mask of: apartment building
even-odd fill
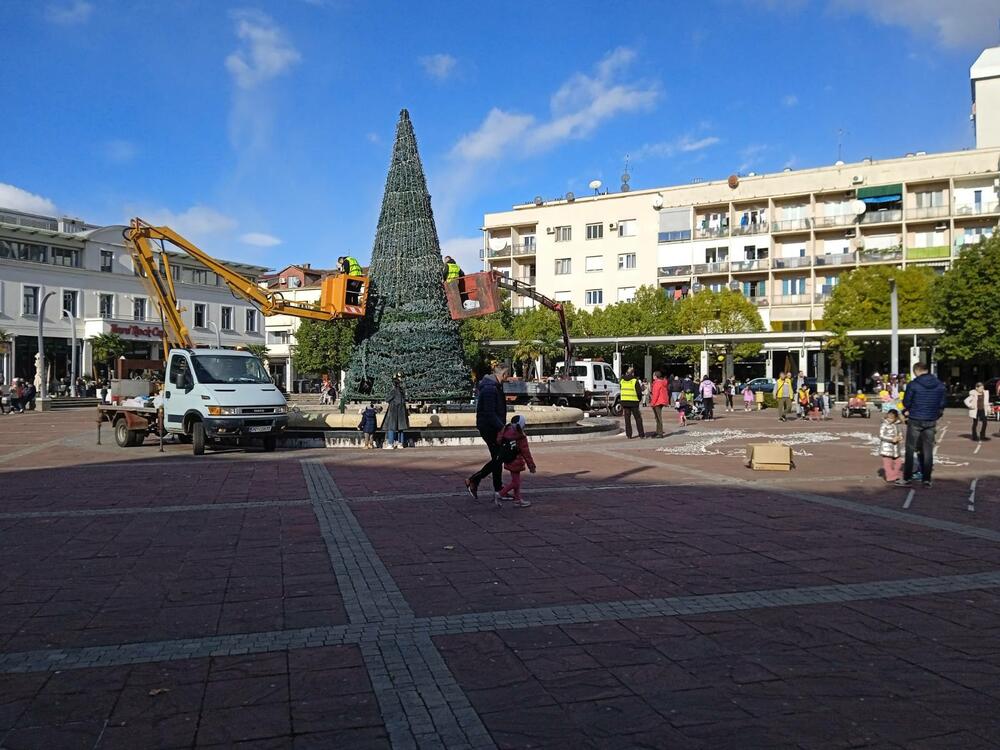
[[[1000,48],[985,51],[971,71],[980,148],[932,155],[920,151],[893,158],[763,174],[732,175],[729,179],[658,188],[596,194],[535,201],[484,216],[484,266],[536,285],[542,293],[587,309],[630,299],[640,285],[657,285],[677,300],[702,289],[737,289],[756,304],[766,325],[776,331],[814,330],[822,319],[825,303],[847,270],[874,264],[899,266],[922,265],[943,272],[965,246],[995,232],[1000,214],[1000,142],[992,143],[992,129],[1000,110]],[[533,301],[513,295],[514,309],[529,308]]]
[[[92,353],[86,339],[101,333],[120,334],[129,345],[128,357],[155,358],[162,356],[160,316],[123,243],[121,226],[99,227],[76,220],[30,214],[0,208],[0,328],[12,336],[9,348],[0,358],[0,374],[7,382],[13,377],[34,378],[40,313],[44,310],[45,354],[56,378],[68,375],[74,325],[81,373],[92,372]],[[264,342],[262,319],[257,309],[234,296],[217,275],[186,255],[171,253],[171,269],[183,317],[197,346],[215,346],[218,341],[227,346]],[[227,262],[231,268],[255,280],[268,269],[259,266]],[[74,320],[62,314],[67,309]]]

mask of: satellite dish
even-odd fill
[[[601,180],[596,179],[589,182],[589,188],[596,191],[599,190],[603,183],[602,184]]]
[[[539,206],[540,206],[544,203],[543,199],[540,195],[536,195],[533,200],[534,205]]]
[[[573,202],[575,199],[575,194],[571,191],[566,193],[565,198],[567,202]]]
[[[662,209],[664,203],[662,196],[658,195],[653,198],[652,206],[653,205],[654,210],[658,210]]]
[[[733,189],[737,188],[739,184],[739,177],[735,174],[733,174],[728,177],[727,183],[730,188]]]
[[[865,213],[867,206],[865,202],[858,199],[856,199],[850,202],[850,211],[856,215],[859,215]]]

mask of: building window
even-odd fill
[[[618,255],[618,270],[636,269],[636,253],[625,253]]]
[[[617,291],[617,302],[629,302],[633,300],[637,289],[633,286],[628,287],[619,287]]]
[[[916,192],[916,208],[928,208],[941,207],[945,206],[945,197],[943,189],[935,191]]]
[[[182,267],[175,264],[171,264],[171,274],[175,282],[181,282],[182,272]]]
[[[618,223],[618,237],[634,237],[637,233],[637,222],[633,219],[629,219],[627,220],[620,220]]]
[[[806,278],[786,278],[782,280],[782,294],[785,296],[805,294]]]
[[[256,309],[246,309],[246,333],[258,333],[258,314]]]
[[[567,275],[571,273],[571,259],[568,258],[555,259],[555,275]]]
[[[705,248],[705,262],[710,263],[725,262],[728,258],[728,246],[723,246],[719,247]]]
[[[571,233],[571,226],[561,226],[555,228],[555,242],[563,242],[570,241],[572,236]]]
[[[137,321],[146,321],[147,305],[147,300],[144,298],[135,298],[133,301],[133,318]]]
[[[766,283],[763,279],[759,281],[751,281],[743,283],[743,295],[751,298],[766,297]]]
[[[232,307],[228,306],[223,306],[221,309],[221,330],[230,331],[234,330],[233,320],[234,316],[234,311]]]
[[[48,246],[43,245],[6,240],[0,239],[0,258],[45,263],[47,259]]]
[[[62,293],[62,310],[68,312],[75,317],[79,316],[78,306],[79,292],[74,290],[64,290]]]
[[[269,333],[270,343],[275,344],[290,344],[290,331],[273,331]]]
[[[586,240],[595,240],[603,238],[603,231],[604,227],[603,223],[586,224]]]
[[[99,294],[99,316],[104,319],[111,319],[114,315],[114,295],[110,294]]]
[[[40,288],[37,286],[23,286],[23,293],[22,314],[28,316],[38,315]]]
[[[521,238],[524,249],[527,252],[534,252],[536,248],[536,236],[533,234],[529,234],[527,235],[523,235]]]
[[[585,260],[585,268],[586,272],[596,272],[603,271],[603,256],[598,255],[596,256],[587,256]]]
[[[206,328],[206,305],[203,303],[196,303],[194,306],[194,327],[199,328]]]
[[[566,302],[571,301],[572,297],[572,293],[569,291],[555,291],[553,299],[558,302]]]
[[[209,283],[208,271],[203,269],[191,269],[192,279],[192,284],[208,285]]]
[[[591,290],[586,290],[585,295],[585,305],[598,305],[603,304],[603,289],[593,289]]]
[[[55,247],[50,248],[52,252],[51,263],[54,265],[58,265],[70,267],[80,267],[80,250],[78,249]]]
[[[114,252],[106,250],[101,250],[100,255],[100,259],[101,263],[100,268],[101,272],[111,273],[113,270]]]

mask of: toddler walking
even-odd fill
[[[536,467],[528,445],[528,441],[524,429],[526,425],[526,419],[521,415],[515,415],[499,434],[500,455],[505,467],[510,474],[510,481],[500,490],[500,497],[507,499],[513,491],[514,506],[520,508],[529,507],[532,503],[521,496],[521,474],[526,466],[533,475],[536,471]]]
[[[882,458],[882,463],[885,483],[891,483],[902,478],[902,466],[903,460],[900,453],[900,446],[902,438],[898,422],[898,412],[893,409],[886,413],[885,417],[880,427],[879,438],[879,454]]]
[[[676,408],[678,412],[678,421],[680,426],[686,426],[687,422],[687,414],[691,411],[691,406],[687,399],[687,394],[682,392],[677,401]]]
[[[753,408],[754,398],[754,392],[748,383],[744,387],[742,392],[745,412],[751,412]]]
[[[358,428],[363,433],[364,441],[363,445],[364,449],[374,449],[373,443],[374,437],[377,427],[377,422],[375,402],[370,402],[369,406],[363,409],[361,413],[361,417]]]

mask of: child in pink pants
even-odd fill
[[[879,440],[879,455],[881,456],[885,482],[890,483],[902,478],[902,462],[900,447],[903,439],[899,425],[899,416],[897,410],[891,409],[886,414],[880,427]]]
[[[521,415],[515,415],[498,436],[498,441],[501,447],[501,455],[504,456],[505,444],[515,447],[516,453],[506,453],[504,466],[510,473],[510,482],[501,489],[500,496],[506,499],[513,491],[514,507],[529,507],[531,502],[522,498],[521,493],[521,474],[527,466],[532,475],[537,470],[528,445],[528,441],[524,431],[526,424],[525,418]]]

